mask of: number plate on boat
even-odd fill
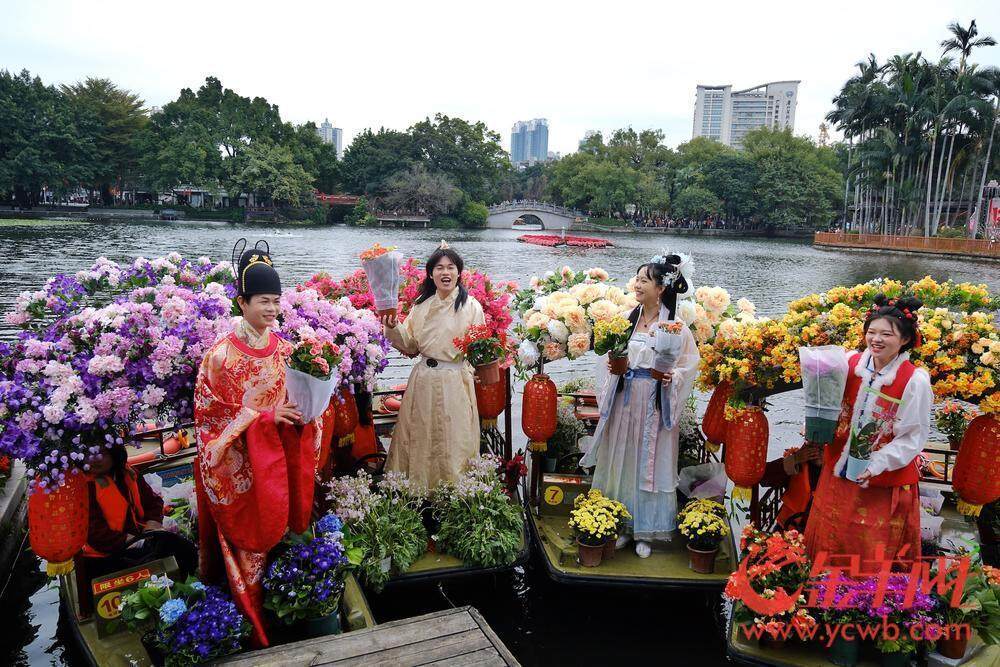
[[[583,475],[547,474],[542,475],[541,488],[542,496],[538,511],[542,515],[568,515],[572,509],[575,498],[580,495],[587,493],[591,486],[592,477]]]

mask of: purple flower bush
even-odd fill
[[[354,308],[346,297],[336,301],[325,300],[315,289],[286,290],[281,299],[282,325],[278,334],[291,341],[313,338],[337,344],[343,356],[339,370],[344,385],[349,387],[356,383],[361,384],[369,391],[374,388],[375,376],[383,371],[388,363],[387,355],[391,345],[383,334],[381,325],[374,313],[369,310]]]
[[[21,293],[5,322],[23,329],[14,342],[0,346],[0,454],[25,460],[33,485],[43,489],[60,485],[69,471],[89,469],[89,462],[104,448],[123,443],[133,421],[152,412],[168,423],[192,418],[192,398],[198,367],[205,351],[232,327],[229,317],[234,289],[232,267],[227,263],[214,264],[205,257],[192,262],[173,253],[153,260],[139,258],[130,266],[122,266],[101,257],[91,268],[71,276],[59,275],[49,279],[41,290]]]
[[[351,564],[343,540],[342,525],[336,517],[326,517],[318,523],[315,532],[292,536],[288,538],[268,568],[262,582],[265,593],[264,606],[275,614],[281,622],[290,625],[302,620],[321,618],[337,612],[341,595],[344,589],[344,580]]]
[[[242,641],[250,634],[250,624],[239,612],[234,603],[217,588],[208,585],[204,590],[204,597],[192,605],[185,611],[179,613],[181,605],[176,605],[176,609],[168,609],[169,623],[163,617],[164,611],[173,601],[167,602],[160,608],[161,622],[156,634],[156,640],[165,653],[167,667],[179,667],[204,663],[242,650]]]
[[[940,623],[940,617],[937,613],[938,602],[932,596],[921,591],[919,582],[912,582],[915,586],[915,592],[908,593],[911,583],[910,574],[890,574],[885,584],[884,595],[879,596],[880,581],[878,576],[865,579],[858,583],[854,600],[857,610],[865,616],[868,623],[876,623],[883,622],[894,625],[899,629],[898,638],[894,639],[883,637],[876,640],[876,645],[882,653],[911,652],[916,649],[916,642],[911,639],[910,629],[918,625],[935,625]]]

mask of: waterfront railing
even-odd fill
[[[1000,259],[1000,242],[981,239],[959,239],[869,234],[855,234],[840,232],[815,232],[814,245],[825,246],[928,253],[983,257]]]

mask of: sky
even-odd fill
[[[918,51],[937,59],[949,22],[977,20],[981,33],[1000,38],[1000,1],[939,1],[745,2],[532,1],[388,2],[228,1],[0,0],[0,69],[27,70],[52,84],[71,83],[90,76],[107,78],[139,94],[151,107],[174,100],[183,87],[195,89],[211,74],[245,97],[261,96],[279,107],[284,121],[321,123],[325,118],[344,130],[345,142],[366,127],[403,129],[438,112],[488,124],[509,150],[511,124],[518,120],[548,118],[550,131],[549,150],[569,154],[588,130],[610,131],[622,127],[662,129],[668,146],[691,139],[696,84],[731,84],[738,89],[778,80],[801,80],[794,133],[815,137],[836,92],[870,51],[883,61],[893,54]],[[976,63],[1000,65],[1000,45],[972,56]]]

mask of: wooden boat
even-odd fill
[[[60,580],[60,603],[72,635],[89,664],[102,667],[140,667],[154,664],[139,635],[126,630],[103,636],[98,627],[102,615],[106,621],[117,616],[117,597],[107,601],[98,600],[94,614],[82,614],[77,576],[62,576]],[[190,476],[195,450],[193,437],[187,442],[192,443],[172,454],[164,454],[170,439],[184,432],[190,433],[190,424],[152,430],[135,437],[141,450],[131,458],[144,457],[143,461],[134,466],[140,474],[153,473],[161,477],[167,487],[174,480]],[[347,576],[341,600],[341,625],[347,632],[375,627],[375,621],[361,587],[352,574]],[[163,571],[168,569],[173,558],[158,562]],[[99,577],[89,581],[91,585],[107,577]]]
[[[638,557],[631,545],[616,551],[612,560],[604,559],[598,567],[585,567],[580,564],[575,539],[567,523],[569,511],[576,495],[586,492],[590,487],[590,477],[583,474],[544,473],[538,476],[539,487],[535,502],[531,502],[531,493],[527,494],[526,506],[532,542],[543,563],[550,578],[562,584],[593,585],[607,587],[623,587],[695,590],[721,590],[737,563],[735,542],[731,536],[722,542],[716,561],[715,570],[712,574],[701,574],[689,569],[689,556],[684,542],[678,539],[668,543],[656,543],[653,553],[646,559]]]
[[[82,617],[79,612],[79,594],[75,576],[60,577],[60,602],[72,636],[79,647],[80,653],[90,665],[102,667],[142,667],[154,664],[139,635],[126,630],[104,637],[99,636],[98,627],[94,616]],[[375,626],[375,622],[362,590],[353,575],[349,575],[345,583],[345,588],[341,601],[341,621],[345,632],[367,629]],[[249,651],[241,655],[251,656],[254,652]]]
[[[727,642],[727,655],[739,664],[818,667],[830,665],[826,647],[819,642],[808,643],[796,640],[787,643],[781,648],[768,647],[748,638],[731,619],[728,627]],[[951,492],[951,473],[956,452],[945,446],[932,443],[923,451],[925,465],[920,484],[939,489],[945,493]],[[957,511],[953,502],[946,500],[941,508],[941,538],[937,541],[951,552],[977,541],[973,528]],[[1000,645],[985,646],[977,636],[973,636],[961,665],[971,667],[995,667],[1000,664]],[[760,498],[762,525],[772,526],[781,495],[769,491]],[[860,667],[875,667],[880,664],[878,654],[869,646],[862,649]],[[938,656],[939,665],[955,665],[959,662]]]
[[[526,524],[522,526],[520,547],[514,561],[508,565],[496,567],[482,567],[469,565],[454,556],[437,552],[430,548],[405,571],[394,575],[387,584],[387,588],[405,584],[489,575],[505,571],[526,563],[530,554],[529,531]],[[398,418],[398,404],[406,387],[404,383],[391,389],[373,392],[374,424],[377,438],[390,437]],[[482,429],[482,452],[497,455],[506,460],[511,458],[511,382],[509,368],[501,380],[508,383],[507,398],[503,419],[505,431],[501,432],[497,423]],[[363,468],[374,475],[382,474],[386,455],[380,443],[380,452],[357,462],[356,469]]]

